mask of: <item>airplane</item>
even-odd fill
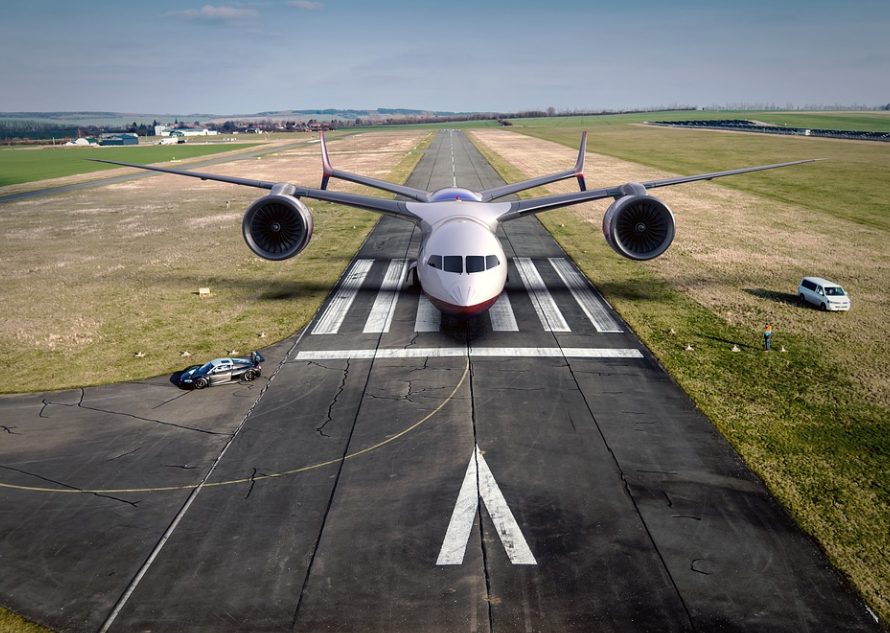
[[[414,223],[422,231],[417,259],[409,269],[412,280],[442,313],[466,318],[486,312],[499,298],[507,281],[507,259],[496,232],[501,223],[562,207],[607,198],[615,199],[603,215],[602,231],[609,246],[620,255],[633,260],[650,260],[665,253],[676,235],[673,211],[662,201],[648,194],[649,189],[809,163],[819,159],[803,160],[641,182],[588,190],[583,172],[587,140],[586,130],[582,135],[576,164],[570,169],[477,192],[458,187],[447,187],[430,192],[333,168],[323,133],[320,138],[323,173],[320,189],[283,182],[272,182],[98,159],[90,159],[99,162],[271,190],[248,207],[242,220],[242,233],[249,248],[261,258],[278,261],[294,257],[308,247],[313,231],[312,215],[302,198],[331,202],[400,218]],[[575,178],[581,191],[513,201],[498,201],[505,196],[569,178]],[[354,182],[406,198],[390,199],[328,190],[331,178]]]

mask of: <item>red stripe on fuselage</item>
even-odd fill
[[[428,294],[429,300],[440,312],[451,315],[465,317],[471,317],[482,313],[488,310],[497,300],[499,295],[481,303],[470,306],[460,306],[449,303],[436,298]]]

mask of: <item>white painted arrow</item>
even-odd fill
[[[478,506],[478,500],[481,498],[490,516],[510,560],[515,565],[537,565],[536,561],[484,458],[480,449],[477,445],[468,466],[457,500],[437,561],[437,565],[458,565],[462,564]]]

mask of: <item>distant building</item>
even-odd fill
[[[112,134],[100,136],[99,145],[104,146],[112,146],[135,145],[139,144],[138,136],[133,133],[123,133],[119,134]]]
[[[97,140],[93,137],[82,137],[77,139],[74,141],[70,141],[65,144],[67,146],[94,146],[98,144]]]
[[[188,137],[218,135],[218,131],[214,130],[209,130],[206,128],[195,129],[191,128],[177,128],[168,130],[164,135],[173,136]]]

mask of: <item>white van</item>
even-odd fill
[[[844,311],[849,310],[851,305],[849,297],[841,286],[834,282],[818,277],[804,277],[799,284],[798,296],[801,301],[810,303],[822,310],[837,311]]]

